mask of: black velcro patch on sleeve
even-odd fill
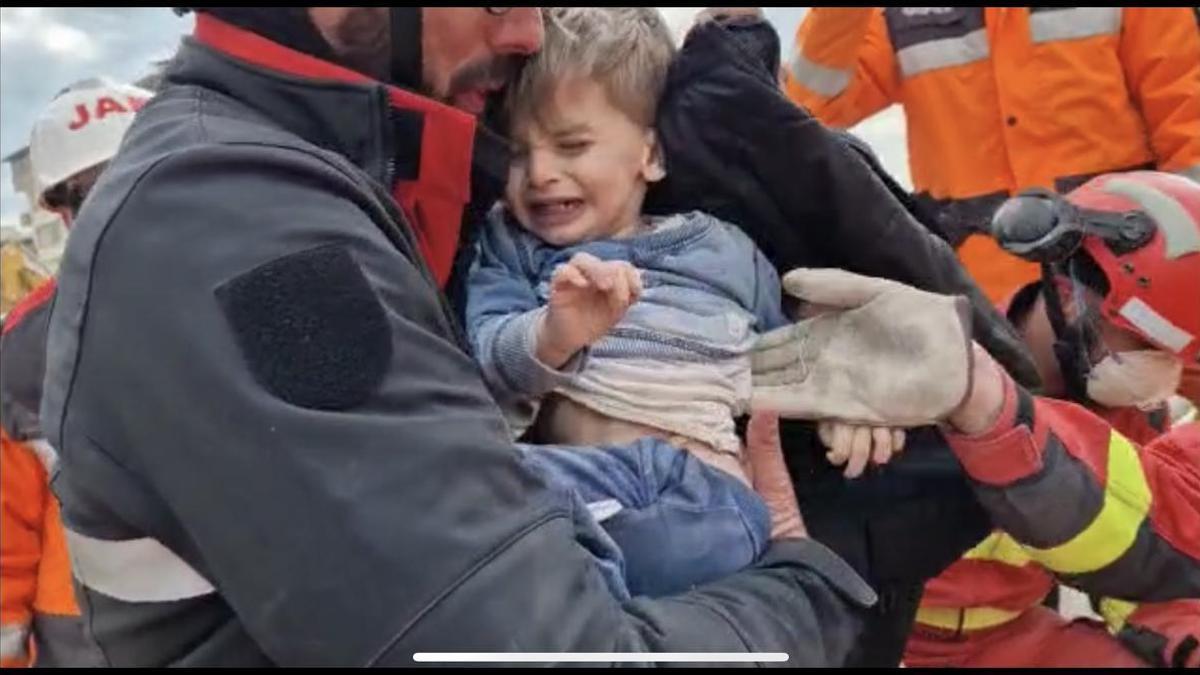
[[[245,360],[259,383],[283,400],[300,407],[322,410],[345,410],[362,404],[380,383],[392,357],[392,338],[381,303],[357,263],[342,245],[327,245],[278,258],[222,284],[216,291],[217,298],[236,335]]]

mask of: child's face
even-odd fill
[[[625,236],[636,230],[648,181],[660,180],[664,174],[651,130],[635,122],[611,104],[602,85],[592,79],[577,77],[560,82],[551,99],[537,111],[536,119],[515,119],[513,138],[518,152],[510,170],[506,198],[513,213],[525,228],[553,246],[566,246],[593,240]]]

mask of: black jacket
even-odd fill
[[[1009,324],[990,304],[964,272],[949,246],[917,221],[910,198],[881,167],[868,147],[852,135],[828,129],[780,93],[774,75],[778,62],[778,39],[770,25],[759,20],[704,24],[689,35],[671,71],[658,114],[657,130],[667,165],[668,177],[651,192],[650,209],[666,213],[699,207],[743,228],[782,274],[795,267],[837,267],[898,280],[933,291],[968,295],[973,304],[975,336],[1020,380],[1037,381],[1031,359]],[[851,662],[862,665],[894,666],[899,661],[924,584],[985,536],[992,527],[954,456],[935,429],[912,431],[905,452],[888,466],[849,482],[827,460],[810,426],[785,421],[782,431],[789,468],[810,533],[851,563],[881,595]]]
[[[681,596],[620,604],[609,594],[587,554],[581,521],[566,500],[521,466],[505,426],[388,191],[397,165],[423,172],[420,148],[438,138],[412,136],[431,121],[393,115],[382,87],[306,79],[259,69],[189,40],[168,73],[164,90],[145,107],[78,217],[65,255],[50,325],[43,421],[63,467],[55,482],[79,579],[84,614],[111,665],[410,665],[415,651],[785,651],[795,666],[843,663],[874,595],[844,563],[812,540],[773,544],[759,566]]]
[[[968,277],[950,246],[915,218],[912,200],[881,167],[868,146],[849,134],[831,130],[783,96],[760,44],[778,39],[769,23],[758,21],[725,25],[709,22],[691,32],[672,68],[657,117],[657,131],[664,150],[668,175],[651,193],[648,209],[663,212],[699,209],[741,226],[782,273],[797,267],[836,267],[867,275],[894,279],[929,291],[967,296],[972,303],[974,336],[1026,387],[1036,387],[1039,379],[1030,356],[1015,331]]]

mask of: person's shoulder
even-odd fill
[[[681,219],[686,226],[696,228],[708,237],[719,238],[726,246],[735,247],[740,251],[753,254],[758,251],[757,246],[748,234],[737,224],[722,219],[715,215],[699,210],[677,213],[671,217]]]
[[[175,151],[195,146],[229,144],[256,144],[266,146],[284,146],[313,151],[318,149],[268,116],[243,103],[212,89],[195,85],[172,85],[157,95],[143,107],[127,136],[126,143],[142,146],[155,145],[151,140],[168,143]]]
[[[233,175],[254,169],[256,163],[286,163],[299,175],[289,178],[281,174],[279,179],[305,181],[304,171],[333,172],[357,183],[357,172],[346,158],[309,142],[257,111],[214,90],[192,85],[171,86],[147,103],[126,136],[121,152],[110,167],[109,173],[118,166],[133,169],[139,174],[130,183],[131,189],[145,180],[160,181],[175,174],[162,168],[183,168],[199,181],[217,174]],[[266,179],[271,173],[258,172]]]
[[[30,323],[33,317],[49,311],[57,284],[56,279],[52,277],[26,295],[13,307],[5,318],[4,326],[0,331],[0,335],[6,336],[10,334],[20,332],[19,329]]]
[[[22,440],[41,435],[38,412],[44,374],[44,363],[50,311],[56,287],[55,279],[51,279],[28,294],[9,312],[0,335],[0,425],[11,439]]]
[[[135,145],[127,148],[130,154],[114,161],[95,187],[71,235],[60,281],[66,285],[90,287],[86,280],[103,275],[124,280],[138,274],[155,279],[160,293],[179,286],[200,288],[222,283],[240,273],[305,249],[334,244],[355,249],[359,258],[375,263],[393,251],[386,228],[393,217],[384,198],[373,195],[365,179],[304,149],[289,145],[233,142],[199,138],[174,152],[157,154]]]
[[[232,129],[215,132],[203,120],[186,119],[163,125],[163,136],[176,138],[164,149],[162,138],[133,136],[96,186],[95,204],[90,206],[88,220],[99,219],[122,225],[153,223],[154,227],[182,228],[191,222],[216,233],[246,226],[252,220],[256,234],[263,235],[273,222],[283,227],[309,220],[325,210],[312,208],[322,202],[337,202],[344,209],[371,201],[372,190],[365,177],[344,158],[310,146],[285,134],[252,134]]]

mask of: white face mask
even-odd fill
[[[1142,410],[1150,410],[1160,405],[1176,393],[1180,383],[1182,372],[1182,361],[1171,354],[1158,350],[1140,350],[1114,353],[1107,356],[1092,368],[1087,378],[1087,395],[1095,402],[1108,407],[1136,407]]]

